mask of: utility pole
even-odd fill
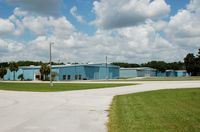
[[[107,55],[106,57],[106,81],[108,78],[108,72],[107,59]]]
[[[75,77],[74,75],[76,81],[77,79],[77,71],[76,66],[76,62],[74,63],[75,67]]]
[[[49,48],[50,52],[50,87],[54,86],[53,85],[52,80],[52,67],[51,62],[52,64],[51,60],[52,58],[51,54],[52,56],[51,52],[51,48],[52,44],[55,44],[52,42],[50,42],[49,46],[50,50]]]

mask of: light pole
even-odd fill
[[[54,86],[53,85],[52,80],[52,67],[51,62],[52,64],[51,59],[52,59],[51,52],[51,48],[52,44],[55,44],[52,42],[50,42],[49,46],[50,50],[49,48],[50,52],[50,87]]]
[[[107,59],[107,55],[106,57],[106,79],[108,79],[108,72]]]

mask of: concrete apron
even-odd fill
[[[114,96],[122,94],[133,93],[146,91],[162,89],[185,88],[200,87],[200,81],[194,81],[166,82],[146,82],[143,84],[131,86],[126,86],[115,88],[108,88],[87,90],[83,90],[62,92],[28,92],[0,91],[0,132],[107,132],[106,125],[108,118],[108,110]]]

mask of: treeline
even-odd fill
[[[7,73],[7,69],[9,69],[12,73],[13,71],[13,78],[15,81],[15,74],[18,70],[20,65],[21,66],[28,66],[32,65],[37,66],[41,66],[40,71],[40,72],[42,76],[41,80],[48,80],[48,76],[50,72],[50,67],[47,65],[50,63],[46,63],[41,61],[19,61],[17,62],[4,62],[0,63],[0,79],[4,79],[3,78]],[[17,78],[21,80],[24,80],[24,75],[22,74],[20,74]],[[61,63],[52,62],[52,65],[63,65],[65,64],[61,62]],[[54,77],[57,76],[57,73],[53,72],[52,73],[52,78],[56,78]]]
[[[162,72],[164,72],[168,69],[177,70],[182,70],[186,69],[185,66],[184,62],[173,62],[169,63],[162,61],[152,61],[145,63],[141,64],[129,63],[118,62],[114,62],[111,64],[126,68],[130,68],[141,67],[150,67],[158,70]]]
[[[18,61],[16,62],[4,62],[0,63],[0,68],[3,67],[9,67],[10,63],[15,63],[19,66],[28,66],[32,65],[37,66],[41,66],[43,64],[50,64],[45,62],[39,61]],[[64,65],[64,63],[62,62],[56,63],[58,62],[52,62],[52,65]]]
[[[7,74],[7,70],[8,68],[11,72],[15,73],[13,75],[14,80],[15,78],[15,74],[18,70],[20,65],[21,66],[28,66],[32,65],[37,66],[41,66],[41,70],[40,70],[42,75],[44,75],[44,79],[47,79],[46,75],[48,71],[49,74],[49,72],[48,68],[49,70],[48,64],[50,64],[45,62],[39,61],[19,61],[17,62],[4,62],[0,63],[0,79],[4,79],[2,78]],[[52,65],[62,65],[65,64],[61,62],[61,63],[52,62]],[[24,79],[23,74],[22,74],[18,76],[18,80],[19,79],[23,80]]]
[[[190,73],[191,73],[192,76],[200,76],[200,48],[197,55],[195,55],[192,53],[187,54],[187,55],[184,59],[185,64],[187,72]]]
[[[131,63],[118,62],[114,62],[111,64],[126,68],[143,67],[150,67],[158,70],[162,72],[164,72],[168,69],[175,70],[187,70],[188,73],[193,76],[200,76],[200,48],[197,55],[195,55],[192,53],[188,53],[184,59],[183,62],[172,62],[168,63],[164,61],[152,61],[145,63],[141,64]],[[9,62],[4,62],[0,63],[0,78],[4,78],[2,77],[7,73],[6,69],[8,68],[12,71],[18,71],[15,69],[18,69],[18,66],[28,66],[32,65],[39,66],[46,65],[50,64],[45,62],[39,61],[20,61],[16,62],[12,62],[8,63]],[[52,62],[52,65],[62,65],[65,63],[61,62],[61,63]],[[75,63],[73,64],[77,64],[79,63]]]
[[[183,61],[185,62],[172,62],[168,63],[164,61],[151,61],[146,63],[140,64],[130,63],[118,62],[114,62],[111,64],[126,68],[143,67],[150,67],[158,70],[162,72],[164,72],[168,69],[175,70],[187,70],[187,74],[188,73],[193,76],[200,76],[200,48],[197,55],[195,55],[192,53],[188,53],[185,57]]]

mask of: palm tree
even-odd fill
[[[19,67],[17,63],[13,62],[12,61],[9,65],[9,68],[12,73],[13,71],[13,80],[15,80],[15,72],[19,71],[18,70],[18,66]]]
[[[21,73],[18,77],[18,79],[22,80],[20,81],[24,80],[24,75],[22,74]]]
[[[59,74],[56,72],[52,72],[52,80],[54,80]]]
[[[49,75],[50,71],[50,67],[45,64],[42,64],[40,68],[40,72],[42,77],[42,80],[47,80],[47,76]]]
[[[7,69],[3,67],[1,68],[0,69],[0,79],[3,79],[4,77],[7,73]]]

